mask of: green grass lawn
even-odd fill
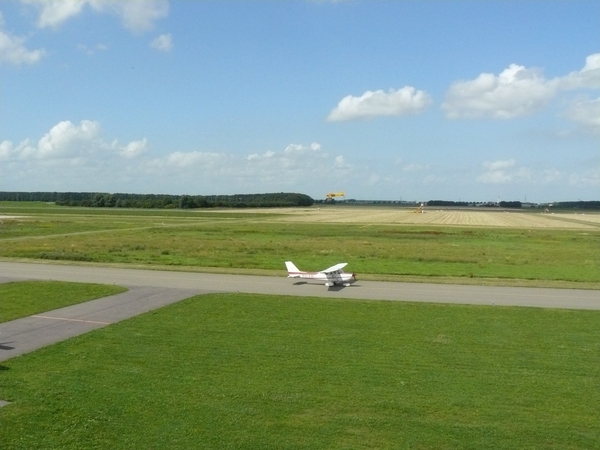
[[[429,226],[336,224],[310,224],[273,222],[273,217],[250,214],[200,213],[193,217],[167,217],[110,215],[83,217],[76,215],[48,216],[40,215],[37,221],[7,221],[0,228],[0,257],[144,265],[183,268],[195,267],[252,270],[284,271],[283,261],[291,259],[303,270],[320,270],[342,261],[351,263],[347,268],[358,273],[392,277],[426,277],[431,280],[447,276],[457,280],[491,278],[509,280],[532,280],[600,284],[600,231],[581,232],[569,230],[478,228]]]
[[[0,284],[0,323],[16,319],[91,300],[112,295],[126,291],[127,289],[119,286],[51,281],[27,281],[25,282],[12,282]]]
[[[600,447],[600,365],[600,312],[361,301],[231,294],[196,297],[2,363],[0,398],[14,402],[0,410],[0,441],[3,449],[131,449],[368,449],[588,449]]]

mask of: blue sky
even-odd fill
[[[319,199],[333,191],[346,191],[347,198],[426,201],[431,199],[488,201],[497,199],[541,202],[600,199],[600,1],[437,1],[297,0],[283,1],[103,0],[15,0],[0,2],[0,191],[88,191],[177,194],[224,194],[298,191]]]

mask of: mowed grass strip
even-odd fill
[[[199,296],[3,363],[1,396],[12,403],[0,410],[0,439],[3,449],[39,448],[52,449],[108,448],[181,449],[346,449],[350,448],[439,449],[588,449],[600,447],[600,404],[599,377],[600,335],[599,312],[339,300],[231,294]]]
[[[284,272],[283,261],[292,260],[303,270],[320,270],[342,261],[349,263],[348,269],[358,273],[399,277],[406,276],[435,277],[513,279],[600,283],[600,232],[577,232],[568,230],[477,228],[430,226],[331,224],[271,223],[260,217],[251,220],[233,219],[218,219],[209,222],[201,220],[176,226],[158,226],[132,230],[117,230],[95,234],[80,234],[47,238],[3,241],[0,256],[7,257],[180,267],[199,267],[254,270],[276,270]]]
[[[0,323],[52,310],[95,299],[124,292],[128,289],[119,286],[94,284],[51,281],[26,281],[24,282],[12,282],[0,284]]]

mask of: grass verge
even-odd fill
[[[367,229],[354,225],[327,225],[297,224],[284,226],[259,221],[253,222],[227,222],[186,224],[170,227],[162,226],[132,230],[111,230],[34,238],[30,237],[3,240],[1,257],[108,263],[277,270],[283,270],[283,261],[292,259],[302,270],[319,270],[341,261],[352,263],[350,269],[359,273],[398,276],[419,276],[432,277],[520,279],[599,283],[600,273],[597,269],[600,258],[600,232],[579,234],[563,230],[531,230],[470,229],[443,227],[372,226]]]
[[[3,220],[0,224],[0,258],[39,260],[58,262],[106,264],[149,267],[170,267],[177,270],[210,270],[255,273],[263,271],[284,272],[283,261],[292,260],[302,269],[311,271],[325,268],[342,261],[349,262],[348,269],[357,272],[365,279],[444,281],[472,284],[533,285],[596,288],[600,285],[600,231],[596,229],[505,228],[377,223],[299,223],[281,213],[255,213],[211,211],[190,212],[184,211],[73,209],[44,205],[30,211],[31,215]]]
[[[51,281],[28,281],[24,282],[12,282],[0,284],[0,323],[1,323],[67,306],[127,291],[127,289],[119,286]]]
[[[316,448],[557,449],[587,449],[600,447],[600,392],[597,388],[600,312],[360,301],[227,294],[196,297],[5,362],[1,373],[4,399],[13,402],[0,410],[0,438],[4,449],[33,448],[59,449],[92,448],[307,449]]]

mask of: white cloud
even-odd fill
[[[43,28],[56,28],[69,19],[80,14],[87,1],[88,0],[21,0],[21,2],[27,4],[35,6],[39,10],[38,27]]]
[[[445,178],[438,175],[433,174],[429,174],[423,179],[423,183],[428,184],[437,184],[441,183],[445,181]]]
[[[151,29],[156,21],[168,15],[169,9],[169,0],[20,0],[24,3],[34,6],[39,10],[38,27],[43,28],[58,28],[68,20],[81,14],[85,6],[89,5],[93,11],[112,13],[120,18],[125,28],[137,34]]]
[[[0,12],[0,65],[8,63],[13,65],[30,64],[34,64],[41,60],[45,55],[45,50],[41,49],[33,50],[26,49],[24,38],[15,36],[5,32],[1,28],[4,22],[2,14]]]
[[[55,125],[39,139],[25,139],[17,144],[6,140],[0,143],[0,185],[3,190],[89,191],[155,193],[224,194],[263,192],[301,192],[323,199],[326,192],[344,190],[353,198],[380,198],[383,190],[391,197],[424,200],[438,196],[450,185],[474,183],[473,197],[484,196],[485,188],[496,190],[502,185],[502,193],[526,187],[529,194],[535,185],[559,185],[562,193],[568,185],[578,193],[600,185],[600,170],[597,163],[586,162],[583,166],[564,173],[551,167],[530,169],[519,165],[514,159],[506,159],[486,161],[481,166],[480,176],[465,177],[465,172],[446,171],[408,163],[384,164],[375,167],[359,166],[355,160],[340,153],[332,154],[325,151],[319,143],[303,144],[290,144],[279,149],[266,149],[260,152],[247,153],[231,151],[173,151],[163,156],[151,156],[149,152],[150,142],[144,138],[120,144],[118,140],[106,141],[99,121],[85,120],[79,122],[64,121]]]
[[[555,95],[558,85],[556,81],[547,81],[540,71],[515,64],[511,65],[497,76],[490,73],[482,73],[476,79],[469,81],[461,81],[453,83],[447,93],[442,108],[450,119],[487,117],[505,119],[526,115],[543,108]]]
[[[529,169],[522,167],[516,167],[516,163],[514,159],[507,160],[499,160],[492,162],[483,162],[484,173],[477,177],[477,181],[482,183],[497,184],[503,184],[511,182],[527,180],[531,179],[531,172]]]
[[[366,91],[361,97],[356,97],[349,95],[343,98],[327,117],[327,121],[344,121],[360,119],[368,119],[380,116],[399,116],[411,114],[418,114],[427,108],[432,102],[430,95],[424,91],[416,89],[410,86],[406,86],[398,90],[390,89],[387,93],[382,90],[372,91]]]
[[[0,160],[9,161],[16,159],[19,160],[24,160],[28,159],[36,154],[37,149],[32,143],[30,139],[25,139],[15,147],[11,141],[5,141],[0,144]]]
[[[150,46],[158,51],[167,52],[171,51],[173,47],[172,35],[170,34],[162,34],[155,39],[150,43]]]
[[[128,159],[132,159],[137,157],[147,152],[147,139],[145,138],[138,141],[133,141],[128,144],[120,149],[119,154],[124,158]]]
[[[314,183],[326,178],[336,178],[353,171],[342,155],[332,158],[321,150],[321,144],[313,143],[309,145],[297,144],[290,144],[281,151],[268,150],[262,153],[255,153],[244,155],[196,151],[188,152],[174,152],[168,155],[148,161],[144,167],[152,173],[167,177],[176,176],[181,179],[192,178],[209,186],[221,186],[221,192],[231,190],[234,186],[247,192],[269,190],[274,191],[297,188],[291,186],[304,183],[306,187],[304,191],[314,187]]]
[[[484,183],[495,184],[500,184],[507,183],[512,181],[512,176],[508,174],[503,171],[494,171],[492,172],[486,172],[481,175],[477,177],[477,181]]]
[[[77,123],[66,120],[58,123],[37,140],[27,139],[18,144],[6,140],[0,143],[0,181],[4,189],[23,190],[104,190],[110,192],[146,192],[151,191],[165,193],[179,192],[196,193],[272,192],[287,191],[306,192],[312,190],[327,192],[330,180],[339,180],[354,173],[352,167],[342,155],[334,157],[323,152],[320,143],[302,144],[291,144],[279,150],[268,150],[260,153],[244,154],[230,152],[192,151],[174,151],[160,157],[148,157],[149,141],[145,138],[122,144],[116,139],[108,142],[103,136],[101,123],[88,119]],[[322,183],[324,187],[315,187]]]
[[[366,185],[369,186],[375,186],[380,183],[382,177],[374,173],[371,173],[366,179]]]
[[[483,167],[488,171],[498,171],[503,170],[514,167],[515,166],[515,162],[514,158],[509,160],[500,160],[493,162],[485,162],[483,163]]]
[[[351,170],[352,166],[346,162],[345,158],[341,155],[340,155],[335,158],[333,167],[338,170]]]
[[[79,126],[74,125],[71,121],[63,121],[56,125],[45,135],[40,140],[38,144],[38,157],[43,158],[49,158],[65,156],[73,153],[77,153],[98,136],[100,129],[100,123],[93,121],[83,120]]]
[[[594,100],[582,99],[576,101],[566,110],[565,115],[567,118],[577,123],[586,129],[596,133],[600,133],[600,97]]]
[[[556,96],[558,92],[576,89],[600,89],[600,53],[588,55],[584,66],[581,70],[572,72],[564,76],[551,79],[546,79],[540,70],[512,64],[497,76],[491,73],[482,73],[473,80],[461,81],[453,83],[447,92],[442,108],[446,113],[447,117],[452,119],[463,118],[478,118],[485,117],[501,119],[508,119],[531,114],[543,108]]]
[[[559,79],[560,88],[565,90],[581,88],[596,89],[600,88],[600,53],[598,53],[587,56],[585,66],[579,71],[572,72],[565,76]]]
[[[308,146],[306,146],[299,144],[290,144],[285,148],[284,153],[287,154],[308,155],[313,154],[317,154],[321,149],[321,145],[317,143],[313,143]]]
[[[580,187],[600,187],[600,165],[596,163],[596,167],[587,170],[577,174],[572,174],[569,178],[569,184]]]
[[[562,173],[558,170],[554,168],[549,168],[551,169],[546,169],[542,170],[541,178],[544,183],[549,183],[553,182],[558,181],[562,178]]]
[[[199,167],[203,170],[210,170],[220,163],[220,161],[224,161],[228,158],[225,154],[219,153],[194,151],[190,152],[182,152],[178,151],[170,154],[163,158],[156,159],[150,162],[151,165],[158,168],[166,168],[170,167],[183,168]]]
[[[112,154],[127,159],[132,159],[144,154],[147,150],[147,139],[133,141],[123,146],[116,140],[109,144],[101,136],[101,125],[98,121],[82,120],[78,126],[67,120],[59,122],[40,138],[37,144],[29,138],[15,146],[11,141],[3,141],[0,145],[0,160],[12,162],[23,161],[35,162],[40,161],[67,161],[80,163],[84,160],[89,161],[91,165],[95,164],[97,159],[108,157]]]
[[[398,167],[402,172],[418,172],[430,169],[430,165],[425,165],[413,163],[406,162],[401,158],[399,158],[394,161],[394,165]]]
[[[249,160],[264,158],[270,158],[274,156],[275,154],[276,153],[272,151],[268,151],[261,155],[255,153],[248,156],[247,157],[248,161]]]
[[[106,45],[102,44],[98,44],[94,46],[90,46],[83,44],[78,44],[77,47],[78,50],[90,56],[95,54],[98,52],[105,51],[109,48]]]
[[[167,16],[169,12],[169,0],[91,0],[92,6],[100,11],[108,10],[114,13],[120,17],[125,28],[136,33],[147,31],[153,28],[155,22]]]
[[[576,189],[579,196],[591,187],[600,186],[600,166],[597,160],[592,163],[588,162],[587,166],[580,163],[578,168],[573,168],[569,174],[554,167],[538,168],[531,168],[518,165],[513,159],[488,162],[482,164],[484,170],[482,174],[477,177],[475,181],[479,183],[491,185],[507,185],[501,189],[509,189],[516,186],[524,187],[535,190],[539,187],[546,187],[552,185],[558,187],[561,194],[568,191],[568,185]]]

